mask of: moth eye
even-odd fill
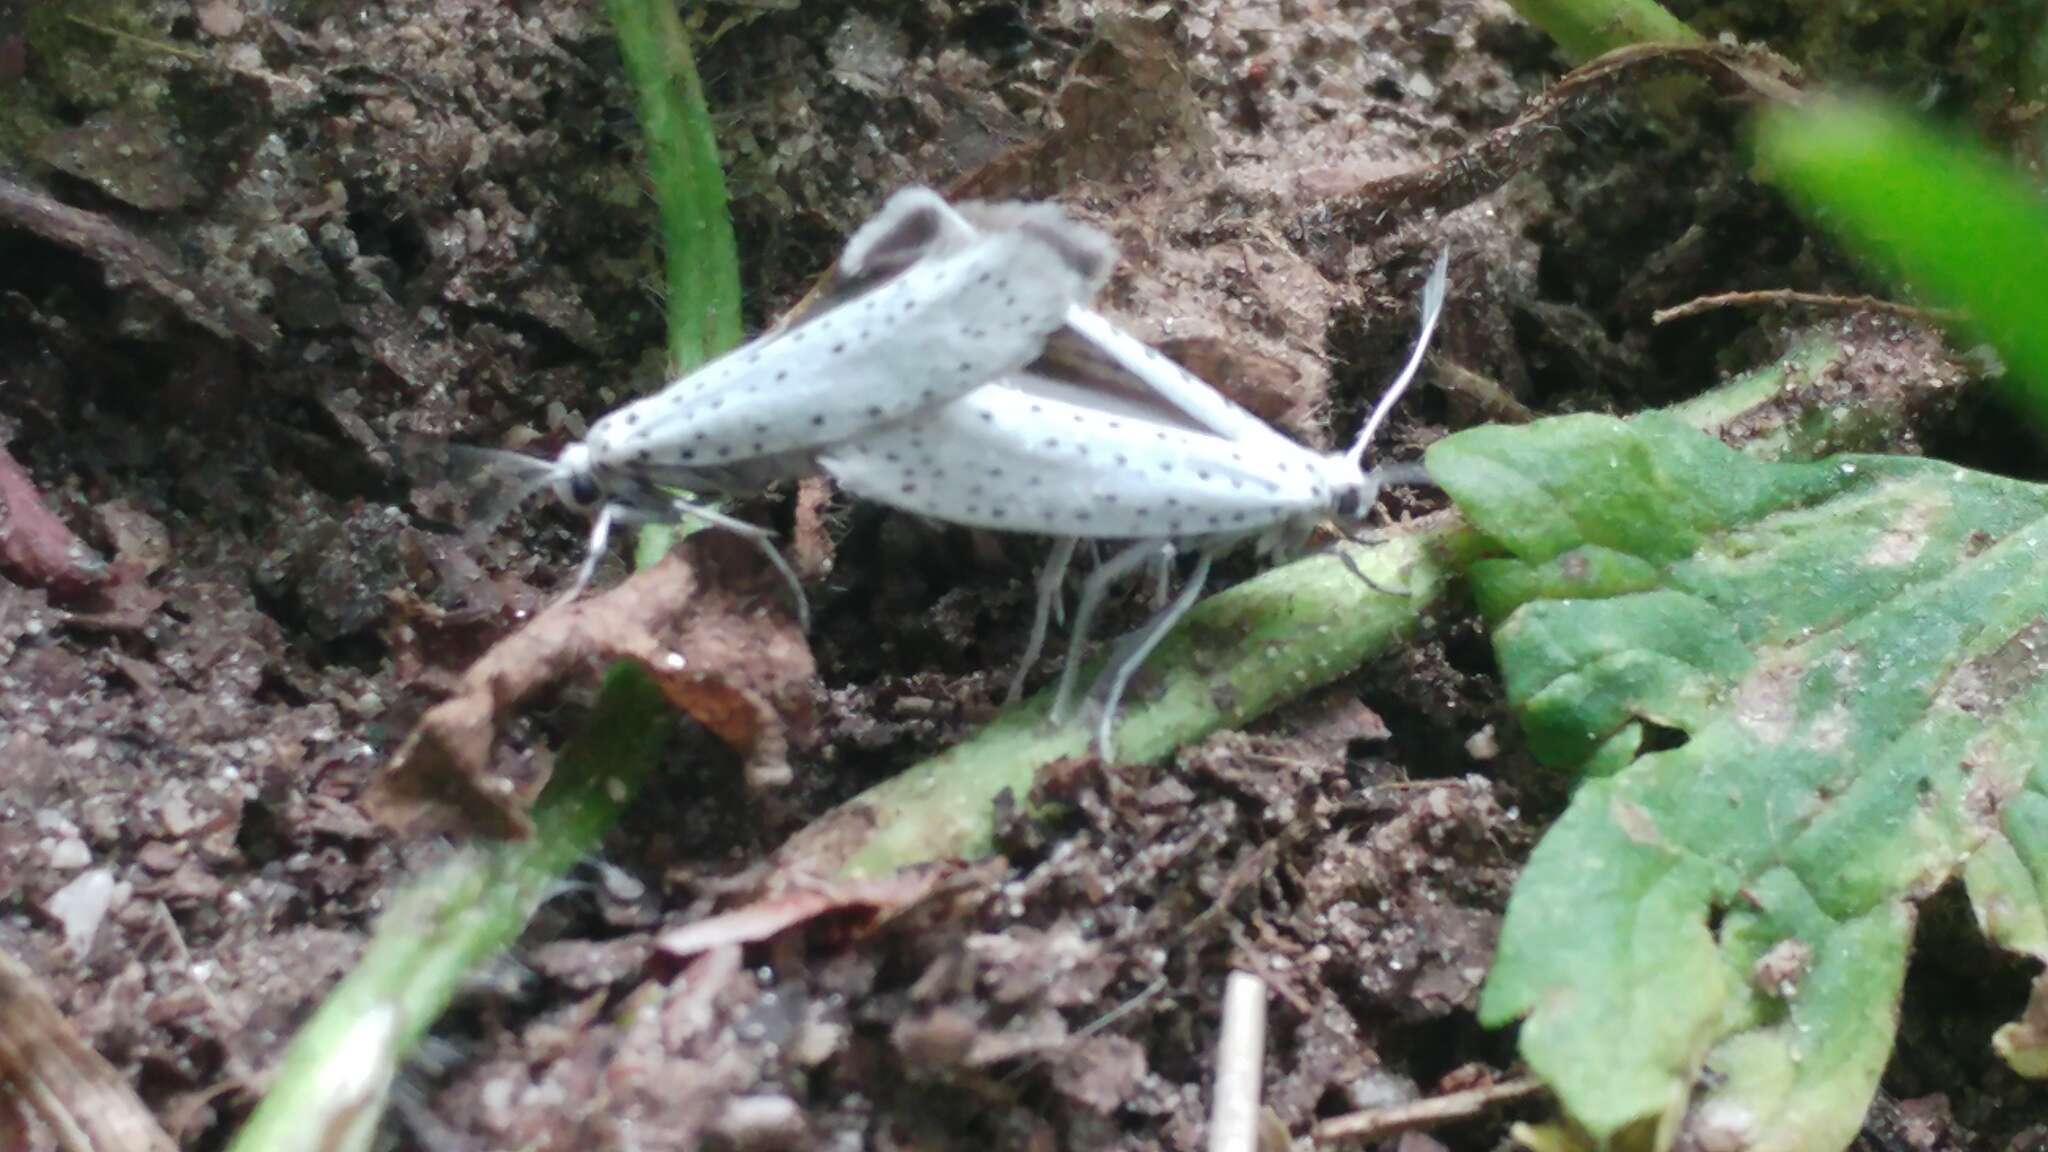
[[[581,507],[596,503],[601,495],[598,485],[590,475],[579,473],[570,480],[569,489],[572,500]]]
[[[1353,520],[1361,519],[1366,511],[1366,493],[1364,489],[1356,487],[1348,487],[1337,493],[1335,504],[1338,516],[1344,519]]]

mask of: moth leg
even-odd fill
[[[1061,723],[1068,713],[1077,679],[1086,639],[1109,586],[1115,581],[1147,562],[1170,545],[1161,540],[1146,540],[1132,544],[1117,552],[1092,572],[1084,583],[1060,682],[1050,714],[1053,723]]]
[[[1340,546],[1335,551],[1337,556],[1351,574],[1375,591],[1385,595],[1407,598],[1414,596],[1412,590],[1383,586],[1367,575],[1349,550]]]
[[[554,601],[555,605],[565,604],[578,598],[594,578],[596,568],[606,551],[612,526],[619,513],[618,505],[607,503],[602,507],[594,518],[586,555],[571,586]]]
[[[755,543],[786,582],[792,595],[800,627],[806,634],[811,628],[811,614],[807,596],[798,575],[779,552],[772,531],[704,506],[677,498],[672,505],[678,514],[695,517],[709,524],[735,533]]]
[[[1021,699],[1027,674],[1042,652],[1050,618],[1060,598],[1060,593],[1078,541],[1076,537],[1061,537],[1054,542],[1052,549],[1038,575],[1036,605],[1030,633],[1026,648],[1009,686],[1004,703],[1006,708]]]
[[[1212,562],[1211,553],[1204,551],[1181,592],[1133,636],[1133,644],[1121,645],[1104,670],[1097,686],[1107,684],[1095,737],[1095,751],[1106,762],[1114,762],[1112,731],[1118,708],[1131,679],[1173,627],[1191,610],[1203,590]]]
[[[1170,602],[1172,569],[1176,554],[1174,547],[1169,543],[1163,550],[1157,559],[1155,566],[1156,585],[1154,589],[1152,607],[1155,612],[1162,610]]]

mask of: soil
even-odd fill
[[[394,831],[366,811],[370,780],[448,684],[425,671],[414,624],[434,612],[432,664],[454,668],[541,606],[575,569],[584,531],[567,513],[539,507],[480,544],[418,504],[389,444],[407,433],[548,452],[663,375],[658,231],[641,172],[633,101],[598,4],[98,0],[0,11],[0,154],[26,188],[115,222],[135,248],[0,227],[0,440],[54,515],[107,563],[79,579],[0,577],[0,948],[24,961],[183,1147],[222,1147],[288,1039],[357,953],[389,896],[450,844]],[[813,732],[788,752],[794,783],[766,806],[743,783],[742,757],[694,727],[673,742],[643,801],[408,1063],[385,1134],[397,1148],[1201,1147],[1222,985],[1232,967],[1260,972],[1273,992],[1266,1098],[1273,1122],[1299,1138],[1319,1118],[1511,1076],[1514,1036],[1480,1029],[1473,1009],[1515,873],[1567,791],[1521,751],[1478,623],[1445,619],[1423,642],[1257,724],[1149,766],[1074,765],[1041,784],[1054,816],[1005,818],[999,859],[960,869],[854,943],[749,951],[746,962],[649,960],[652,937],[737,893],[792,827],[970,732],[999,698],[1029,621],[1034,543],[935,529],[806,490],[742,509],[799,534],[817,613]],[[1514,118],[1562,70],[1543,37],[1496,0],[932,3],[712,7],[699,26],[699,59],[728,165],[752,330],[791,306],[867,212],[907,181],[1061,201],[1116,235],[1125,257],[1105,306],[1290,433],[1323,444],[1350,428],[1404,353],[1422,275],[1448,241],[1455,283],[1440,358],[1521,411],[1632,410],[1685,398],[1785,346],[1779,318],[1732,310],[1656,329],[1651,311],[1731,288],[1865,289],[1747,171],[1737,102],[1697,99],[1661,116],[1624,91],[1590,101],[1483,196],[1380,216],[1327,209],[1364,182],[1437,161]],[[2028,974],[1970,951],[1966,924],[1922,947],[1870,1148],[2048,1146],[2042,1098],[1997,1069],[1984,1038],[2023,1003]],[[1977,463],[2024,465],[1996,413],[1978,407],[1893,436]],[[586,690],[549,694],[501,734],[498,754],[543,769],[587,710]],[[1383,451],[1404,459],[1455,427],[1496,417],[1462,391],[1423,390],[1397,419]],[[1496,1147],[1539,1103],[1401,1141],[1405,1152]],[[196,292],[149,279],[157,255],[185,271]]]

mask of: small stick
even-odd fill
[[[1342,1141],[1368,1141],[1470,1119],[1492,1109],[1540,1095],[1546,1090],[1541,1081],[1533,1077],[1518,1078],[1402,1104],[1356,1112],[1322,1121],[1314,1127],[1312,1139],[1317,1146]]]
[[[1258,1145],[1258,1123],[1261,1105],[1267,999],[1266,986],[1256,974],[1233,970],[1226,983],[1221,1034],[1217,1050],[1217,1066],[1207,1147],[1210,1152],[1254,1152]]]
[[[1652,316],[1653,323],[1657,325],[1727,307],[1811,307],[1845,311],[1865,311],[1882,313],[1922,322],[1941,322],[1954,319],[1956,314],[1948,310],[1926,309],[1868,296],[1849,296],[1782,289],[1731,292],[1706,296],[1669,308],[1657,310]]]

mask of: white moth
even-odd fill
[[[1447,253],[1439,255],[1424,292],[1420,337],[1405,368],[1379,401],[1349,451],[1326,455],[1303,448],[1230,403],[1206,385],[1095,315],[1076,308],[1044,359],[928,414],[822,452],[819,463],[847,491],[879,503],[959,525],[1062,537],[1041,581],[1041,610],[1072,550],[1065,537],[1131,540],[1085,581],[1052,717],[1060,721],[1072,704],[1079,652],[1111,582],[1147,563],[1178,551],[1195,551],[1198,563],[1182,591],[1115,652],[1102,676],[1103,710],[1095,740],[1107,757],[1115,712],[1131,676],[1198,597],[1215,557],[1248,543],[1262,556],[1296,553],[1319,523],[1358,524],[1372,508],[1389,471],[1365,469],[1364,456],[1374,434],[1418,370],[1446,294]]]
[[[594,513],[588,555],[568,596],[586,587],[615,524],[692,515],[755,540],[789,583],[806,627],[810,613],[800,583],[774,546],[772,532],[713,510],[675,491],[740,493],[813,472],[818,449],[931,410],[1036,359],[1073,304],[1090,298],[1113,266],[1115,250],[1106,237],[1047,206],[1010,209],[1014,228],[975,236],[967,243],[933,245],[952,209],[928,188],[900,190],[851,238],[826,285],[793,320],[650,395],[608,413],[550,463],[520,457],[518,497],[549,486],[567,503]]]

